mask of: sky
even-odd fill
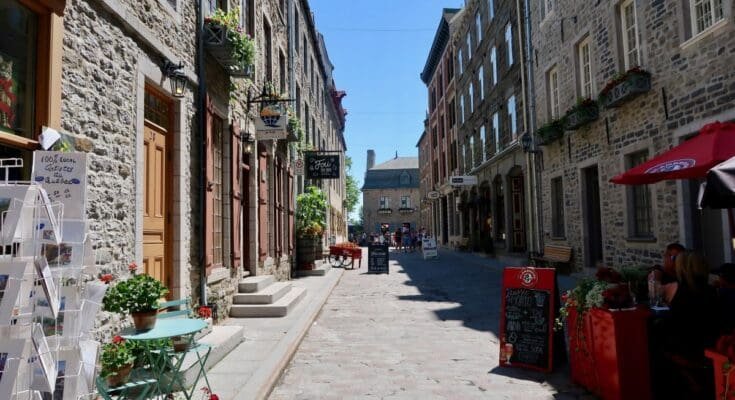
[[[310,0],[309,4],[314,14],[317,28],[324,36],[328,53],[334,67],[334,78],[337,89],[348,92],[342,103],[347,110],[345,135],[347,154],[353,159],[352,173],[361,188],[364,179],[367,149],[376,151],[376,164],[392,159],[397,155],[418,157],[417,143],[422,132],[428,106],[426,87],[419,76],[424,66],[444,8],[460,8],[464,0]],[[358,217],[355,211],[350,217]]]

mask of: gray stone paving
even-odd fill
[[[569,382],[566,368],[548,376],[540,373],[498,367],[498,351],[497,336],[502,266],[495,261],[464,253],[440,251],[440,259],[424,261],[418,253],[391,253],[391,274],[368,275],[365,266],[360,270],[346,271],[271,394],[270,399],[568,399],[592,398]]]

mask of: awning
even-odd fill
[[[735,208],[735,156],[711,169],[707,174],[706,182],[702,186],[702,190],[700,203],[700,207],[719,208]]]
[[[701,128],[699,134],[671,149],[611,179],[612,183],[634,185],[655,183],[663,180],[680,179],[693,179],[704,178],[709,170],[719,164],[735,156],[735,123],[725,122],[727,123],[714,122]]]

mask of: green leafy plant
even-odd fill
[[[237,60],[242,66],[253,65],[256,52],[254,41],[247,33],[245,33],[239,25],[240,8],[236,7],[228,12],[218,9],[209,17],[205,18],[205,24],[223,26],[226,30],[226,38],[233,50],[233,58]]]
[[[305,189],[305,192],[297,196],[296,223],[296,236],[304,238],[315,238],[321,236],[324,230],[326,223],[326,213],[327,203],[325,194],[315,186],[310,186]]]
[[[101,376],[105,377],[113,375],[117,375],[118,371],[125,367],[133,364],[135,360],[131,345],[123,338],[119,336],[115,336],[111,342],[104,345],[102,348],[100,363],[101,361]]]
[[[105,311],[126,314],[126,313],[147,312],[158,310],[159,299],[168,293],[168,289],[159,281],[149,275],[139,274],[118,283],[108,289],[103,300],[103,308]]]

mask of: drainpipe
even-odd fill
[[[197,98],[197,127],[201,143],[201,152],[200,157],[201,167],[199,185],[200,228],[203,236],[205,234],[206,220],[206,150],[206,88],[205,63],[203,47],[204,4],[204,0],[198,0],[196,60],[197,66],[198,91]],[[200,254],[200,280],[199,284],[200,298],[200,305],[208,305],[207,294],[206,253],[206,249],[203,244],[206,241],[199,241],[202,243]]]
[[[288,55],[289,87],[289,96],[292,100],[296,98],[296,93],[295,51],[295,24],[299,23],[295,19],[295,9],[296,5],[294,0],[288,0],[287,8],[288,34]],[[297,263],[294,227],[290,227],[289,234],[294,245],[290,260],[291,270],[291,276],[295,278],[295,274]],[[295,212],[296,197],[298,192],[298,180],[294,169],[294,176],[292,180],[291,194]],[[289,160],[294,161],[296,158],[296,143],[289,143]],[[290,216],[288,216],[288,220],[290,224]]]
[[[529,112],[528,121],[528,133],[532,139],[531,144],[531,148],[532,152],[529,153],[529,163],[531,179],[530,181],[531,195],[531,211],[533,220],[535,227],[535,232],[534,242],[536,251],[540,252],[542,248],[542,242],[543,222],[539,209],[541,204],[541,200],[539,186],[540,184],[538,166],[539,162],[536,142],[534,133],[536,124],[536,109],[534,87],[533,65],[531,31],[530,3],[529,0],[524,0],[524,9],[526,53],[525,56],[527,64],[526,68],[527,78],[527,103]]]

